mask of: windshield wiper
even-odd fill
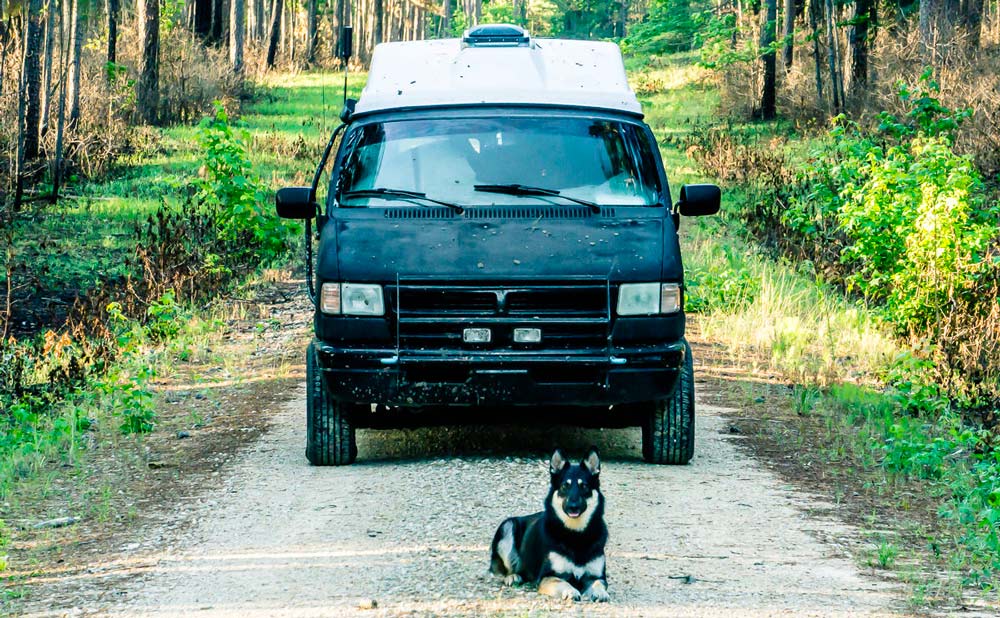
[[[565,195],[558,190],[539,187],[528,186],[520,184],[481,184],[473,186],[476,191],[511,195],[528,196],[547,196],[558,197],[590,208],[593,213],[600,213],[601,210],[599,205],[593,202]]]
[[[447,207],[459,214],[464,212],[463,206],[427,197],[425,193],[401,189],[387,188],[375,188],[371,189],[365,189],[346,191],[340,194],[340,198],[379,198],[386,199],[394,197],[402,198],[413,203],[421,204],[413,200],[421,200]]]

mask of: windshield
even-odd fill
[[[614,120],[552,116],[546,117],[504,117],[400,120],[362,125],[347,135],[347,152],[339,192],[384,189],[420,192],[431,198],[467,206],[502,204],[565,203],[559,195],[604,205],[656,205],[660,189],[652,140],[641,126]],[[477,191],[476,185],[525,185],[560,193],[556,195]],[[352,196],[341,201],[348,206],[386,203],[374,197]]]

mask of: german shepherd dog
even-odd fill
[[[600,458],[593,447],[579,464],[570,464],[560,450],[555,450],[550,461],[551,484],[544,504],[544,511],[526,516],[508,518],[501,523],[492,541],[490,571],[503,578],[508,586],[530,581],[537,584],[540,593],[564,599],[606,602],[610,599],[607,589],[604,550],[608,535],[604,519],[604,498],[599,489]]]

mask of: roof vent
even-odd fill
[[[526,30],[518,26],[510,24],[484,24],[466,30],[462,39],[463,47],[530,47],[530,37]]]

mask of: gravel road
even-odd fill
[[[899,593],[886,583],[864,576],[836,545],[819,541],[850,534],[836,523],[807,516],[803,510],[817,505],[788,488],[735,446],[718,408],[700,406],[696,459],[687,467],[656,467],[640,461],[638,430],[613,430],[474,428],[359,433],[359,464],[344,468],[311,468],[303,457],[304,394],[276,413],[273,429],[229,465],[218,488],[195,506],[179,507],[175,519],[188,518],[195,523],[161,549],[134,555],[146,572],[120,590],[103,590],[100,607],[88,603],[69,615],[166,618],[397,616],[548,616],[898,616]],[[497,523],[509,514],[523,514],[539,509],[547,481],[545,459],[553,443],[578,457],[592,443],[604,452],[602,476],[610,538],[607,554],[611,604],[570,604],[542,598],[530,589],[509,589],[487,575],[488,545]],[[68,615],[65,609],[33,616]],[[126,584],[110,579],[105,588]]]

